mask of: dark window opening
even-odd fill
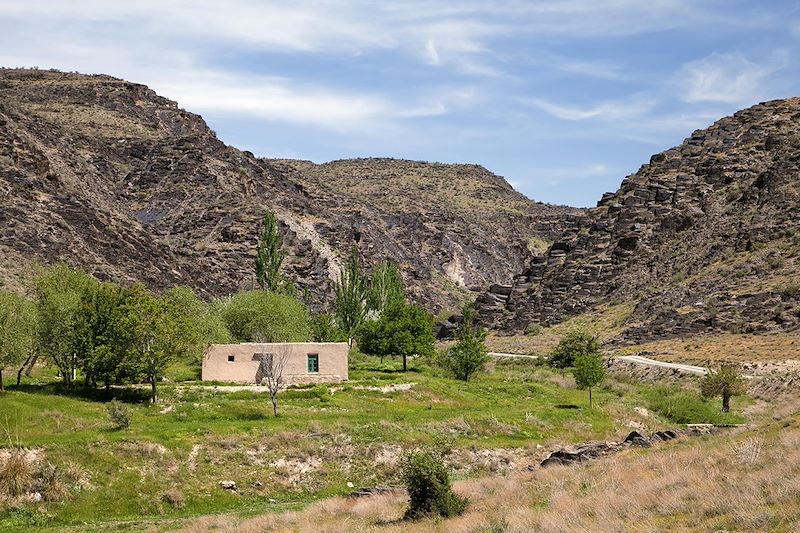
[[[233,355],[228,355],[227,357],[227,361],[230,362],[234,362],[235,360],[235,356]]]
[[[319,358],[318,354],[308,354],[307,360],[308,364],[307,368],[309,373],[319,373]]]

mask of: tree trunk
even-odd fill
[[[2,392],[4,391],[3,378],[2,371],[3,373],[2,367],[0,367],[0,392]]]
[[[271,394],[271,400],[273,407],[274,416],[276,417],[278,416],[277,405],[276,396],[275,394]]]
[[[403,371],[405,372],[407,369],[407,357],[404,353],[403,355]]]
[[[728,413],[730,410],[730,396],[724,393],[722,398],[723,404],[723,409],[722,409],[724,413]]]
[[[31,354],[26,360],[20,368],[17,374],[17,380],[16,385],[18,389],[21,384],[21,379],[22,375],[30,363],[31,368],[35,362],[35,356]],[[30,374],[30,368],[26,374],[28,377]]]
[[[151,403],[154,404],[157,402],[157,381],[156,376],[151,376],[150,380],[152,389],[151,398]]]
[[[589,408],[592,409],[592,391],[591,387],[588,388],[589,394]]]

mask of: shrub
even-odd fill
[[[13,450],[8,457],[0,466],[0,494],[10,497],[15,497],[24,494],[30,490],[34,481],[34,473],[22,450]]]
[[[544,332],[544,328],[539,323],[531,322],[525,329],[524,334],[527,336],[537,336]]]
[[[730,397],[740,395],[746,393],[746,387],[743,378],[735,366],[728,364],[724,364],[716,371],[710,371],[704,378],[701,384],[701,392],[703,397],[708,398],[719,396],[722,398],[722,411],[727,414],[730,409]]]
[[[174,488],[172,488],[163,493],[161,498],[163,502],[167,504],[176,509],[183,508],[185,504],[185,500],[184,496],[182,492]]]
[[[114,399],[107,405],[107,410],[109,418],[116,428],[121,429],[126,429],[131,425],[132,413],[129,407],[123,403]]]
[[[237,294],[222,308],[222,317],[236,342],[305,342],[311,338],[311,329],[307,310],[299,301],[283,294],[256,290]]]
[[[370,321],[365,323],[359,328],[358,339],[360,349],[366,353],[379,356],[392,355],[399,355],[403,357],[403,371],[407,368],[407,356],[416,355],[430,355],[434,353],[435,338],[432,317],[421,307],[414,305],[408,305],[401,301],[396,301],[389,304],[377,321]]]
[[[448,473],[441,454],[429,449],[410,452],[403,458],[401,476],[409,494],[410,505],[405,514],[405,519],[416,519],[427,516],[436,516],[449,517],[462,514],[466,508],[467,500],[455,494],[452,490]]]
[[[572,367],[576,358],[580,356],[589,355],[598,355],[600,352],[600,344],[597,337],[581,330],[573,330],[568,333],[551,352],[549,359],[550,366],[557,368],[565,368]]]
[[[465,304],[462,310],[462,319],[456,332],[457,342],[443,353],[440,360],[442,366],[450,372],[455,378],[467,382],[472,374],[483,369],[489,358],[485,342],[486,332],[481,328],[475,326],[475,312],[472,304]]]

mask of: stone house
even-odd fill
[[[257,383],[261,382],[262,361],[280,361],[282,366],[283,383],[287,385],[344,381],[348,379],[348,343],[242,343],[240,344],[215,344],[208,347],[204,352],[201,377],[202,381],[216,381],[240,383]]]

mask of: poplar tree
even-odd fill
[[[368,309],[380,316],[389,305],[396,302],[403,302],[405,298],[403,283],[397,264],[391,261],[385,261],[378,264],[373,271],[368,296]]]
[[[264,215],[261,233],[259,237],[255,262],[255,273],[257,283],[260,289],[278,292],[282,285],[282,277],[280,273],[280,269],[286,254],[282,249],[282,239],[278,231],[276,215],[271,211],[267,210]]]
[[[357,248],[354,246],[348,261],[342,270],[339,277],[334,286],[336,296],[334,307],[335,315],[340,328],[347,332],[349,344],[352,348],[352,342],[355,331],[364,321],[367,313],[367,302],[368,288],[366,278],[362,272]]]
[[[3,391],[3,367],[17,367],[28,358],[33,349],[35,326],[35,308],[33,304],[22,296],[0,289],[0,391]]]

